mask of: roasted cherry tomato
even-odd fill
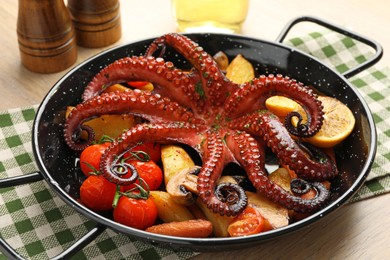
[[[127,82],[129,86],[142,90],[152,91],[154,88],[153,84],[149,82],[145,81],[130,81],[132,82]]]
[[[148,85],[148,81],[130,81],[126,83],[129,83],[127,84],[133,87],[138,88],[145,86],[147,83]]]
[[[251,207],[247,207],[244,211],[239,214],[235,219],[228,227],[228,232],[231,237],[244,236],[255,234],[262,232],[264,228],[264,222],[265,220],[259,212],[255,209]]]
[[[255,208],[250,206],[247,206],[237,217],[237,219],[244,219],[253,217],[262,216],[259,211]]]
[[[82,184],[80,187],[80,199],[82,203],[90,209],[96,211],[102,211],[111,210],[113,201],[116,191],[116,184],[109,182],[107,179],[100,175],[90,175]]]
[[[140,161],[129,161],[129,163],[133,165],[136,169],[139,175],[148,186],[150,191],[151,190],[157,190],[160,186],[163,180],[163,174],[161,168],[153,161],[151,160],[146,162]],[[133,188],[136,186],[133,184],[130,185],[122,187],[125,191]],[[140,184],[139,180],[138,179],[135,183]]]
[[[82,152],[80,156],[80,167],[83,173],[88,177],[91,173],[95,173],[99,171],[100,160],[102,155],[106,149],[110,144],[111,143],[107,142],[106,143],[90,145],[85,149]]]
[[[126,153],[123,158],[127,158],[130,160],[140,160],[144,161],[147,160],[151,160],[157,163],[161,158],[161,146],[159,143],[151,142],[144,142],[132,148],[130,152]]]
[[[140,199],[130,198],[125,196],[121,196],[113,212],[113,217],[116,222],[135,228],[141,229],[143,230],[150,226],[154,225],[157,218],[157,208],[155,204],[151,198],[144,199]]]

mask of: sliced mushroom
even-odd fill
[[[191,205],[196,201],[192,194],[198,194],[197,185],[197,181],[198,177],[196,175],[199,171],[201,167],[196,166],[189,168],[185,169],[179,172],[171,178],[167,184],[166,189],[176,203],[184,205]]]
[[[197,183],[198,179],[197,175],[202,167],[196,166],[184,169],[174,175],[169,181],[166,186],[166,190],[171,196],[174,201],[179,204],[188,206],[195,203],[195,198],[192,196],[198,194]],[[226,183],[232,183],[240,185],[243,181],[243,176],[221,176],[217,184]]]

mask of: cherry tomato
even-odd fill
[[[253,208],[255,207],[247,206],[236,218],[240,220],[249,218],[253,217],[257,217],[262,215],[260,213],[257,209]]]
[[[138,171],[139,177],[143,179],[147,184],[149,186],[149,190],[157,190],[160,186],[163,180],[163,174],[161,168],[153,161],[151,160],[146,162],[140,161],[129,161],[129,163],[133,165],[136,169]],[[136,186],[133,184],[122,187],[124,191],[134,188]],[[135,183],[140,184],[138,179]]]
[[[259,212],[255,209],[251,207],[247,207],[244,211],[239,214],[234,221],[228,227],[228,232],[231,237],[244,236],[255,234],[262,232],[264,228],[264,224],[265,220]]]
[[[125,158],[129,158],[131,161],[132,159],[136,160],[140,158],[141,160],[145,160],[147,159],[143,153],[145,153],[149,155],[149,159],[157,163],[161,158],[161,146],[159,143],[151,142],[144,142],[132,148],[131,152],[126,153],[124,156]]]
[[[149,83],[146,81],[129,81],[131,82],[127,82],[127,84],[133,87],[137,88],[141,88],[145,86],[145,85]]]
[[[95,173],[99,171],[100,160],[102,155],[106,149],[110,144],[111,143],[107,142],[106,143],[90,145],[85,149],[82,152],[80,156],[80,167],[84,175],[88,177],[91,173]]]
[[[104,211],[112,209],[112,204],[116,191],[116,185],[108,181],[107,179],[100,175],[90,175],[82,184],[80,187],[80,201],[90,209],[96,211]]]
[[[127,84],[131,87],[146,91],[152,91],[154,90],[154,86],[151,82],[141,81],[132,81]]]
[[[113,217],[116,222],[132,227],[144,230],[148,227],[153,226],[157,218],[157,208],[155,204],[151,198],[145,199],[138,199],[130,198],[125,196],[121,196],[113,212]]]

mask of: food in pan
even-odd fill
[[[346,113],[334,113],[324,109],[321,99],[329,101],[330,97],[322,98],[311,88],[282,75],[262,75],[255,78],[251,64],[240,54],[227,66],[221,68],[218,64],[226,64],[226,57],[219,53],[214,59],[194,42],[181,34],[167,34],[157,39],[148,47],[144,56],[127,57],[117,60],[100,71],[86,87],[83,96],[83,102],[70,109],[65,124],[64,137],[69,148],[81,153],[96,141],[95,128],[88,121],[108,115],[132,115],[132,126],[124,130],[121,120],[117,129],[108,116],[106,125],[124,132],[118,136],[110,136],[114,139],[101,155],[99,166],[93,171],[117,186],[114,202],[114,220],[117,202],[124,196],[134,199],[150,199],[156,204],[158,219],[165,222],[179,223],[191,219],[204,219],[212,223],[214,236],[235,236],[248,235],[287,225],[290,219],[304,217],[324,207],[329,199],[329,183],[338,173],[332,149],[323,149],[310,143],[321,130],[334,120],[327,115],[347,116],[349,121],[342,137],[332,144],[343,141],[354,124],[353,115]],[[162,163],[162,181],[157,190],[145,180],[135,161]],[[267,108],[267,100],[274,96],[288,97],[298,103],[296,107],[282,116],[277,115]],[[188,71],[176,68],[172,62],[163,60],[165,45],[170,45],[190,62],[194,68]],[[146,143],[160,146],[162,158],[152,160],[148,151],[136,148]],[[281,167],[274,172],[268,172],[265,166],[268,154],[276,156]],[[176,161],[163,152],[166,146],[174,148],[172,156],[178,156]],[[199,158],[192,158],[185,149],[197,152]],[[151,230],[165,230],[171,228],[172,224]],[[210,225],[202,224],[205,229],[200,233],[205,234]],[[136,87],[147,84],[148,88],[142,90]],[[284,105],[273,104],[274,111]],[[348,107],[336,103],[348,111]],[[153,56],[160,49],[158,57]]]

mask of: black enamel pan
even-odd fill
[[[312,17],[302,17],[292,21],[279,36],[276,43],[237,35],[213,34],[188,34],[190,38],[197,42],[211,55],[223,50],[230,58],[242,53],[256,68],[257,74],[279,73],[297,79],[305,84],[314,86],[322,93],[338,98],[353,111],[356,118],[356,126],[353,132],[343,144],[336,151],[340,175],[332,184],[332,202],[326,207],[308,218],[282,228],[252,236],[236,238],[221,238],[193,239],[156,235],[121,225],[108,218],[91,211],[77,201],[81,173],[75,165],[78,156],[66,146],[63,137],[64,112],[67,106],[78,104],[85,85],[106,65],[121,57],[143,54],[153,39],[149,39],[114,48],[99,54],[74,68],[55,84],[41,103],[37,113],[33,128],[33,151],[40,172],[31,174],[23,177],[4,180],[0,186],[15,185],[44,178],[53,190],[67,203],[81,213],[97,223],[96,227],[63,254],[72,254],[108,227],[146,241],[199,250],[217,250],[236,249],[249,246],[299,230],[318,221],[348,201],[360,187],[368,175],[375,156],[377,136],[373,117],[366,103],[358,92],[347,79],[353,75],[377,62],[382,57],[382,48],[375,42],[350,32],[345,31],[333,25]],[[351,37],[367,44],[376,50],[374,57],[353,70],[340,74],[320,61],[291,47],[286,46],[281,43],[293,25],[303,21],[308,21],[316,23]],[[189,66],[171,48],[165,55],[165,59],[173,61],[176,66]],[[0,241],[3,250],[9,255],[13,254],[4,241]]]

